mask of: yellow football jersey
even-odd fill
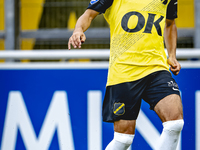
[[[162,0],[114,0],[111,6],[105,12],[104,16],[110,26],[111,41],[110,46],[110,57],[108,77],[107,86],[121,83],[126,82],[134,81],[142,78],[153,72],[161,70],[169,70],[169,66],[167,62],[167,58],[164,49],[164,40],[163,36],[166,16],[166,12],[168,1],[166,0],[160,1]]]

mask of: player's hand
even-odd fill
[[[168,58],[168,61],[167,59],[169,66],[170,64],[170,69],[174,75],[178,75],[181,69],[181,65],[179,63],[176,58]]]
[[[81,48],[82,43],[84,43],[86,39],[86,37],[84,33],[82,32],[74,32],[70,38],[69,37],[68,46],[69,51],[71,49],[71,45],[75,48]]]

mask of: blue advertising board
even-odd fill
[[[0,150],[23,150],[27,149],[34,150],[60,150],[103,150],[113,137],[113,125],[110,123],[103,123],[101,116],[101,108],[105,91],[107,76],[107,67],[86,67],[87,63],[84,67],[70,67],[50,68],[33,68],[29,67],[23,68],[0,68],[0,75]],[[200,134],[198,117],[200,117],[198,107],[200,110],[200,67],[198,68],[183,68],[178,76],[175,76],[175,79],[178,83],[181,90],[183,103],[185,125],[179,143],[178,150],[199,150],[199,146],[197,142],[200,138]],[[143,101],[137,124],[136,135],[133,143],[129,150],[145,149],[146,150],[154,149],[156,142],[162,130],[162,124],[160,120],[154,112],[150,110],[148,105]]]

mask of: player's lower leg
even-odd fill
[[[114,137],[113,139],[108,145],[105,150],[127,150],[132,143],[134,138],[134,135],[132,134],[125,134],[116,132],[114,133]]]
[[[163,127],[164,127],[161,135],[159,140],[159,144],[157,146],[156,150],[176,150],[176,149],[178,142],[179,137],[183,127],[184,123],[183,119],[178,120],[168,121],[163,123]]]

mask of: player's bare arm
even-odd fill
[[[85,43],[86,37],[84,33],[89,27],[92,21],[99,13],[99,12],[89,9],[87,9],[83,14],[77,21],[74,31],[72,35],[69,39],[68,43],[68,47],[69,51],[71,49],[71,45],[75,48],[81,48],[81,45],[84,41]]]
[[[180,71],[181,67],[181,66],[177,60],[176,58],[176,54],[177,38],[177,28],[175,22],[175,20],[166,19],[165,31],[164,35],[166,47],[168,52],[168,64],[170,65],[170,69],[174,75],[178,75]]]

